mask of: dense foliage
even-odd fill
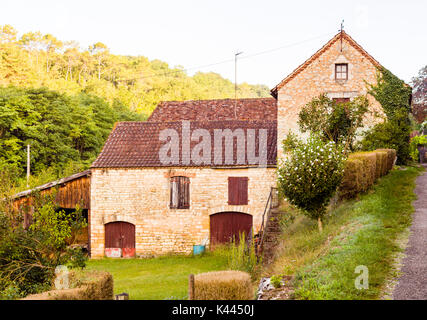
[[[60,92],[74,95],[83,92],[101,97],[111,104],[115,102],[141,114],[148,116],[160,101],[227,98],[234,98],[234,84],[218,74],[210,72],[206,73],[197,72],[193,77],[186,74],[182,67],[169,67],[167,63],[157,60],[150,60],[143,56],[125,56],[112,54],[106,45],[100,42],[95,43],[85,50],[80,50],[77,41],[62,41],[49,34],[44,35],[39,32],[28,32],[18,38],[16,30],[10,25],[0,26],[0,86],[13,85],[29,87],[40,87],[44,86]],[[254,97],[268,96],[269,92],[268,87],[261,85],[251,85],[243,83],[238,86],[238,96],[247,98]]]
[[[418,146],[421,145],[427,145],[427,135],[419,135],[421,136],[416,136],[411,139],[410,144],[410,155],[413,161],[419,161],[419,153]]]
[[[366,134],[360,145],[363,150],[373,150],[379,148],[388,148],[397,150],[397,163],[401,164],[405,164],[410,160],[409,149],[409,142],[411,127],[410,113],[411,111],[410,101],[411,93],[411,88],[385,68],[381,68],[377,74],[377,85],[370,85],[370,92],[381,105],[387,117],[386,121],[375,126],[369,131]]]
[[[23,218],[25,213],[13,211],[4,201],[0,210],[0,298],[11,299],[50,289],[54,276],[55,268],[59,265],[65,265],[72,268],[78,267],[83,268],[87,259],[81,248],[73,248],[68,246],[73,234],[86,225],[80,210],[70,214],[60,210],[53,204],[53,197],[43,197],[37,196],[34,205],[34,211],[32,215],[32,223],[28,228],[24,228]]]
[[[59,93],[45,88],[35,89],[28,89],[13,87],[0,88],[0,164],[9,164],[21,169],[26,167],[26,145],[31,144],[31,165],[32,173],[38,173],[51,166],[56,166],[60,169],[67,165],[70,161],[89,163],[96,157],[105,141],[115,122],[123,120],[140,120],[141,116],[120,105],[111,106],[103,99],[83,93],[73,96]]]
[[[314,98],[302,108],[299,114],[299,118],[298,123],[302,132],[309,132],[322,135],[325,139],[333,141],[336,143],[345,143],[345,149],[351,149],[356,135],[356,130],[362,126],[363,117],[368,110],[369,104],[368,99],[363,96],[358,97],[351,101],[343,103],[334,101],[326,96],[326,94]]]
[[[319,223],[319,229],[322,230],[322,219],[326,212],[326,208],[330,200],[334,194],[343,177],[345,157],[341,145],[337,144],[332,141],[327,142],[315,135],[311,135],[307,142],[298,141],[294,136],[293,140],[294,148],[290,150],[289,144],[285,144],[284,151],[288,153],[286,159],[282,161],[278,168],[279,180],[279,190],[286,198],[290,203],[296,206],[312,219],[317,219]]]

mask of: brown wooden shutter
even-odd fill
[[[246,177],[229,177],[228,180],[228,204],[231,205],[247,205],[248,203],[248,178]]]
[[[239,197],[239,204],[242,205],[247,205],[248,203],[248,178],[246,177],[241,177],[243,178],[239,178],[239,193],[238,191]]]
[[[189,191],[190,179],[187,177],[180,177],[180,183],[179,190],[181,197],[179,208],[181,208],[185,209],[189,208],[189,195],[190,189]]]
[[[170,208],[184,209],[188,209],[190,205],[190,179],[187,177],[176,176],[171,178],[170,199]],[[174,198],[173,200],[174,192],[174,184],[175,186],[178,200],[174,204]]]

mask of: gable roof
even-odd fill
[[[326,51],[337,41],[341,39],[345,39],[348,43],[364,56],[374,65],[379,68],[382,65],[376,60],[365,50],[352,38],[344,31],[337,34],[330,40],[321,48],[302,64],[299,66],[270,91],[271,95],[277,99],[277,94],[278,90],[291,80],[297,75],[305,69],[309,65]]]
[[[160,160],[159,154],[160,148],[167,143],[159,139],[161,131],[167,129],[175,129],[179,136],[179,144],[182,140],[182,121],[164,122],[149,122],[119,122],[110,134],[101,152],[90,168],[120,168],[143,167],[217,167],[214,165],[194,164],[192,161],[188,164],[170,164],[163,164]],[[246,132],[247,129],[256,129],[255,138],[255,144],[256,154],[258,154],[259,129],[267,129],[267,165],[275,165],[277,153],[276,147],[277,131],[277,121],[264,121],[228,120],[224,121],[189,121],[191,130],[202,129],[209,131],[211,139],[211,164],[213,164],[214,154],[213,150],[214,142],[214,129],[230,129],[233,131],[236,129],[242,129]],[[233,148],[234,162],[236,162],[237,139],[233,139],[233,146],[223,143],[223,160],[225,154],[224,147]],[[191,148],[200,142],[191,141]],[[242,166],[242,164],[231,164],[226,166]],[[243,166],[249,166],[247,159]]]
[[[273,98],[248,98],[246,99],[227,99],[205,100],[171,101],[160,102],[147,121],[165,121],[194,120],[200,121],[211,120],[277,120],[277,101]],[[236,105],[236,116],[234,108]]]

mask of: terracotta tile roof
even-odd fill
[[[276,164],[276,156],[277,122],[274,120],[255,121],[239,120],[226,120],[222,121],[188,121],[192,133],[196,129],[205,129],[210,133],[211,143],[211,164],[196,164],[191,160],[189,164],[184,164],[182,158],[178,164],[165,164],[160,161],[159,149],[167,143],[166,141],[160,141],[160,131],[167,129],[175,129],[179,136],[179,143],[181,146],[182,136],[182,129],[183,121],[163,122],[119,122],[110,134],[101,152],[91,167],[96,168],[151,167],[185,167],[190,166],[207,167],[217,167],[222,165],[213,165],[214,161],[214,129],[230,129],[234,132],[235,129],[243,129],[246,137],[247,129],[255,129],[255,143],[256,155],[258,155],[258,147],[259,129],[267,129],[267,165],[271,166]],[[243,164],[237,164],[236,149],[237,151],[237,139],[234,139],[233,146],[233,164],[221,166],[249,166],[247,158]],[[191,144],[191,149],[200,142],[198,141],[192,141]],[[222,155],[224,160],[225,153],[224,150],[226,144],[224,141]]]
[[[189,120],[196,120],[200,121],[213,120],[277,120],[277,101],[273,98],[249,98],[247,99],[237,99],[236,118],[234,108],[236,103],[235,99],[200,100],[178,101],[171,101],[161,102],[153,112],[147,121],[166,121]]]
[[[277,97],[277,91],[301,72],[311,63],[315,60],[331,47],[334,43],[340,39],[341,32],[338,33],[320,49],[302,64],[299,66],[270,91],[273,97]],[[342,33],[342,37],[352,46],[364,56],[371,61],[371,63],[377,67],[381,66],[379,62],[376,60],[365,50],[352,38],[344,31]]]

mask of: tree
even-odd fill
[[[100,42],[98,42],[89,47],[89,50],[94,57],[95,57],[97,61],[98,74],[98,78],[100,81],[101,77],[101,66],[103,66],[103,62],[105,59],[106,55],[108,52],[108,47],[104,44]]]
[[[52,55],[55,51],[63,46],[63,43],[51,34],[47,34],[43,36],[42,40],[44,45],[44,49],[46,52],[46,72],[49,73],[50,67],[50,59]]]
[[[36,53],[36,73],[38,73],[39,55],[40,50],[43,48],[43,37],[41,33],[39,32],[30,32],[23,34],[23,35],[20,40],[20,43],[23,48],[28,51],[31,60],[31,57],[32,53]]]
[[[0,43],[12,43],[16,41],[17,40],[16,35],[17,37],[17,31],[11,25],[5,24],[7,25],[0,26]]]
[[[427,117],[427,65],[426,67],[421,68],[417,77],[412,78],[413,91],[412,112],[418,123],[422,123]]]
[[[278,165],[278,180],[279,192],[292,204],[299,208],[307,216],[318,221],[318,226],[320,233],[323,229],[323,219],[327,212],[326,208],[330,200],[341,182],[344,171],[344,164],[345,156],[342,149],[342,146],[332,141],[328,141],[317,135],[311,135],[306,143],[298,139],[294,135],[290,135],[284,142],[284,151],[288,156]]]
[[[427,102],[427,65],[425,66],[419,70],[419,72],[417,76],[412,78],[413,92],[413,102],[416,104],[424,104],[424,106]]]
[[[353,143],[356,136],[356,130],[363,126],[363,119],[366,112],[368,111],[369,103],[367,98],[363,96],[357,97],[353,101],[345,102],[337,102],[327,97],[325,93],[319,96],[314,98],[302,108],[299,114],[299,118],[298,123],[302,132],[309,132],[322,135],[325,139],[339,143],[343,142],[345,146],[344,151],[352,149]]]

